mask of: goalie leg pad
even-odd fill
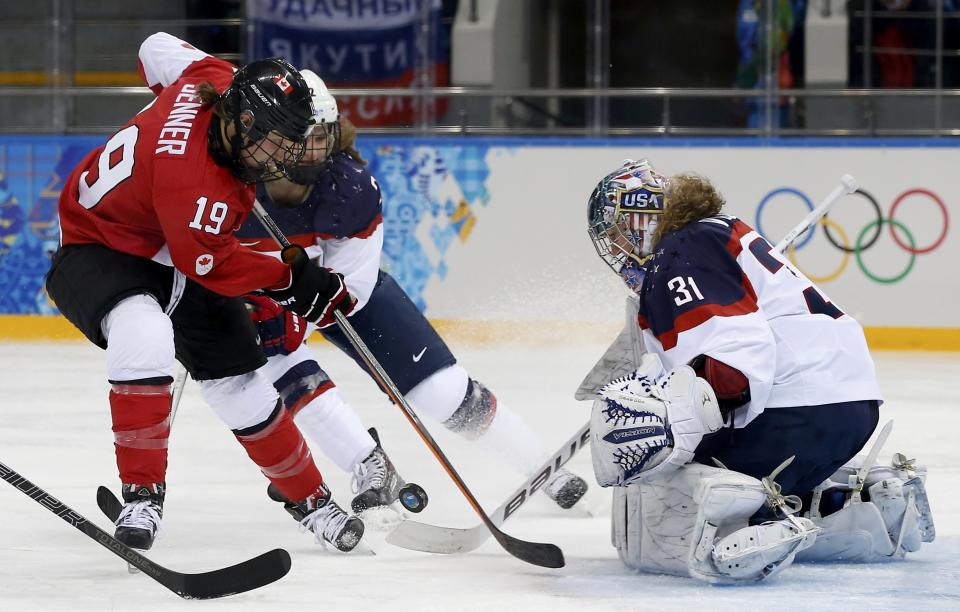
[[[913,494],[914,501],[918,515],[917,521],[921,541],[925,543],[933,542],[935,538],[935,527],[928,497],[925,488],[925,484],[922,478],[914,477],[904,483],[904,489],[909,489]]]
[[[858,471],[864,463],[865,456],[856,456],[838,470],[813,492],[813,501],[808,515],[823,530],[815,545],[798,556],[803,561],[856,561],[869,562],[904,556],[908,552],[916,551],[922,542],[931,542],[935,537],[935,528],[924,484],[927,472],[926,468],[897,453],[888,464],[870,467],[864,479],[864,491],[855,499],[851,499]],[[836,499],[831,503],[820,502],[831,497]]]
[[[743,528],[721,539],[714,544],[711,553],[713,564],[722,575],[735,581],[756,581],[768,578],[778,573],[790,565],[799,551],[812,545],[817,537],[817,527],[811,520],[799,517],[796,523],[789,520],[774,521]]]
[[[699,508],[697,524],[690,561],[690,574],[708,582],[721,583],[763,580],[777,574],[792,563],[797,552],[813,544],[818,528],[808,519],[790,519],[749,526],[749,519],[762,507],[767,495],[761,483],[750,476],[726,470],[719,470],[701,479],[695,497]]]
[[[920,549],[922,539],[919,524],[920,512],[917,507],[915,490],[912,485],[908,487],[904,481],[898,478],[892,478],[883,480],[869,487],[870,500],[879,510],[891,541],[896,546],[895,554],[902,556],[907,552],[914,552]],[[923,486],[919,479],[914,479],[919,485]]]
[[[628,486],[615,488],[613,493],[612,534],[613,544],[624,564],[633,569],[654,573],[664,573],[690,577],[689,559],[691,552],[691,541],[698,530],[699,505],[696,498],[698,485],[703,478],[725,470],[694,463],[671,473],[669,478],[657,478],[638,482]],[[757,494],[752,507],[744,511],[748,516],[762,504],[763,494],[757,482]]]
[[[855,487],[857,471],[862,467],[865,457],[859,454],[840,468],[814,491],[814,502],[808,515],[815,520],[821,518],[821,513],[829,515],[832,509],[817,501],[828,491],[838,494],[845,502],[843,506],[855,505],[864,501],[869,501],[877,505],[893,541],[902,540],[906,552],[920,544],[916,541],[928,543],[935,539],[935,526],[925,486],[927,467],[906,458],[902,453],[895,453],[888,464],[870,467],[864,479],[865,495],[851,500],[851,490]],[[877,486],[886,481],[887,486]],[[834,504],[834,508],[839,508],[840,504]]]
[[[764,579],[782,570],[792,562],[796,553],[814,542],[816,527],[807,519],[798,519],[799,526],[786,520],[749,527],[749,520],[764,503],[766,494],[760,481],[743,474],[695,463],[681,467],[666,478],[647,479],[632,485],[615,489],[613,511],[613,543],[626,566],[643,571],[688,576],[714,583],[732,583]]]
[[[870,562],[890,558],[896,551],[888,535],[886,526],[878,508],[873,503],[860,503],[847,506],[829,516],[812,519],[821,530],[814,545],[799,553],[796,560],[804,562],[819,561],[833,562],[837,561],[860,562]]]

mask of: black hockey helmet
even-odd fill
[[[236,177],[246,182],[274,180],[286,176],[286,169],[296,164],[304,154],[306,137],[315,121],[310,89],[299,72],[282,58],[270,58],[249,63],[234,74],[231,84],[220,96],[226,116],[235,126],[229,162]]]

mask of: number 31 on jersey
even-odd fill
[[[667,282],[667,287],[679,294],[674,299],[675,305],[681,306],[694,300],[703,300],[704,297],[692,277],[686,277],[678,276],[671,279]]]

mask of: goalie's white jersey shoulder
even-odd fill
[[[708,355],[742,372],[750,380],[751,402],[735,415],[737,426],[743,426],[768,407],[816,405],[865,399],[882,399],[861,325],[836,305],[753,229],[735,217],[719,216],[691,224],[663,238],[645,267],[646,274],[639,292],[640,308],[638,319],[647,348],[658,353],[667,369],[687,363],[699,354]]]

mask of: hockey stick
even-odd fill
[[[403,548],[424,552],[446,554],[469,552],[477,548],[489,538],[490,533],[484,524],[465,529],[443,527],[407,520],[399,524],[386,538],[386,542]],[[540,467],[491,514],[491,521],[499,527],[545,484],[547,480],[589,442],[590,431],[588,422]]]
[[[169,424],[172,425],[177,413],[178,407],[183,393],[187,378],[187,370],[181,365],[178,366],[177,374],[172,386],[171,407],[169,417]]]
[[[403,548],[426,552],[445,554],[468,552],[480,546],[488,538],[481,524],[471,528],[449,528],[407,520],[398,525],[386,538],[387,542]],[[577,433],[554,454],[553,458],[536,471],[534,476],[508,497],[492,515],[498,526],[511,516],[527,498],[538,490],[544,473],[549,477],[552,466],[562,458],[569,447],[570,455],[566,460],[570,459],[589,442],[589,420]],[[826,214],[844,194],[851,193],[857,189],[856,180],[846,173],[841,178],[841,184],[828,194],[825,199],[781,240],[775,248],[782,253],[799,236]],[[556,470],[562,464],[556,463]]]
[[[564,566],[563,552],[553,544],[531,542],[517,539],[501,531],[491,520],[444,453],[399,391],[393,382],[356,332],[344,314],[335,309],[334,314],[337,324],[366,364],[370,373],[393,402],[398,406],[462,493],[487,528],[504,549],[515,557],[532,564],[550,568],[559,568]],[[291,245],[283,233],[259,202],[255,201],[253,212],[278,244],[285,248]]]
[[[826,215],[836,202],[845,195],[851,194],[859,188],[855,178],[848,174],[843,174],[840,180],[841,184],[834,188],[815,209],[811,211],[780,241],[775,246],[776,250],[783,253],[796,238]]]
[[[81,515],[29,481],[10,467],[0,463],[0,476],[17,489],[89,537],[179,596],[189,599],[211,599],[249,591],[274,582],[287,574],[291,566],[290,555],[284,549],[276,549],[233,566],[203,573],[189,574],[170,570],[151,561],[105,532]]]

